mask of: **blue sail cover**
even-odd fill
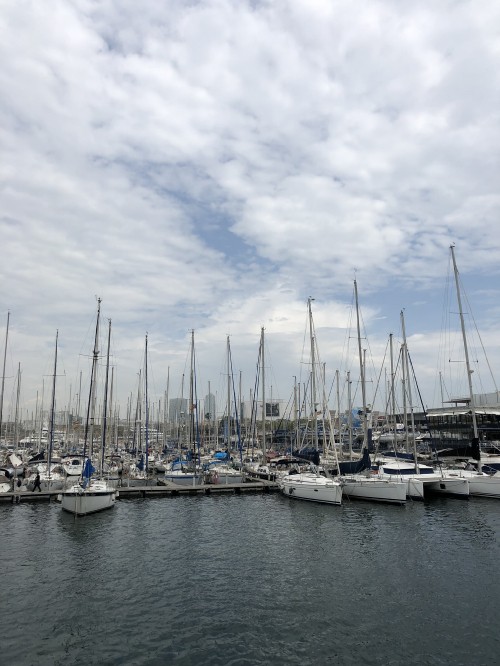
[[[83,481],[83,485],[84,489],[87,486],[91,476],[96,471],[89,457],[87,459],[84,466],[82,474]]]
[[[141,471],[145,470],[144,469],[144,455],[141,455],[141,457],[139,463],[137,464],[137,468]]]

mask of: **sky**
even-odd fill
[[[222,405],[227,381],[227,336],[230,342],[233,376],[245,400],[255,384],[261,328],[265,331],[265,393],[288,404],[295,384],[306,383],[310,368],[307,298],[311,298],[316,340],[328,395],[344,394],[348,369],[353,386],[360,386],[352,286],[357,283],[369,404],[387,403],[387,343],[392,332],[395,356],[402,341],[402,311],[411,362],[424,405],[432,407],[464,390],[442,381],[465,365],[447,349],[446,321],[459,326],[457,301],[448,300],[452,243],[468,305],[465,318],[478,329],[488,362],[484,374],[473,352],[475,391],[495,391],[500,364],[498,325],[500,318],[500,5],[492,0],[403,3],[392,0],[186,1],[79,0],[7,1],[0,4],[0,204],[0,345],[4,351],[9,316],[4,383],[4,419],[17,402],[29,415],[41,401],[48,405],[54,371],[55,337],[58,330],[56,401],[59,408],[86,400],[98,298],[102,299],[99,377],[104,375],[107,327],[111,319],[110,365],[113,373],[113,396],[123,415],[144,376],[145,334],[148,338],[148,391],[150,403],[181,396],[182,375],[189,376],[191,331],[195,338],[197,395],[202,398],[210,388]],[[17,370],[22,374],[17,401]]]

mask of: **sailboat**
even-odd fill
[[[309,471],[300,471],[290,470],[288,474],[276,479],[281,492],[286,496],[296,499],[338,505],[342,504],[342,484],[334,478],[327,477],[325,473],[321,473],[318,467],[311,464]],[[311,303],[313,299],[309,297],[308,306],[311,353],[311,395],[314,449],[318,449],[317,395],[316,380],[316,343],[313,328]],[[325,404],[325,394],[323,385],[323,404]],[[334,432],[331,427],[330,432]]]
[[[111,331],[111,322],[109,320],[106,371],[102,433],[102,443],[100,461],[100,478],[94,477],[96,470],[92,461],[93,447],[93,428],[95,411],[98,347],[101,299],[98,299],[98,304],[90,385],[85,431],[84,450],[85,461],[80,481],[72,485],[60,495],[62,509],[77,516],[83,516],[114,507],[118,492],[114,485],[106,480],[103,473],[103,464],[105,453],[107,401],[109,362],[109,355]],[[88,442],[90,438],[90,450],[87,456]],[[89,421],[91,426],[89,436]]]
[[[43,492],[54,490],[58,491],[63,488],[65,479],[60,466],[56,470],[53,461],[54,435],[55,427],[55,412],[56,380],[57,367],[58,347],[58,330],[56,334],[54,363],[51,406],[48,445],[47,460],[46,466],[38,465],[37,467],[40,477],[40,485]]]
[[[242,461],[242,452],[238,411],[236,407],[236,396],[234,396],[235,414],[234,420],[231,416],[231,388],[235,394],[234,387],[230,341],[229,335],[227,337],[227,408],[226,433],[226,451],[222,452],[216,452],[213,457],[205,461],[204,465],[206,482],[214,484],[233,484],[242,483],[243,479],[243,473],[241,469]],[[232,438],[231,425],[235,421],[238,444],[238,449],[240,460],[240,469],[236,469],[232,463],[232,459],[230,455]]]
[[[482,457],[480,445],[475,402],[472,383],[472,370],[470,364],[469,354],[460,287],[459,273],[457,267],[453,245],[450,246],[455,282],[456,292],[461,328],[469,395],[469,408],[472,421],[472,443],[473,457],[477,462],[477,469],[466,469],[456,468],[447,470],[447,474],[462,479],[467,479],[471,496],[476,496],[500,499],[500,472],[497,471],[493,474],[488,474],[482,471]]]
[[[354,286],[357,326],[358,351],[360,370],[360,378],[362,397],[363,445],[363,455],[359,461],[335,461],[338,474],[335,478],[341,483],[343,496],[352,499],[365,500],[398,504],[403,504],[406,500],[406,484],[397,479],[384,479],[372,474],[369,452],[371,437],[371,427],[369,410],[367,405],[366,396],[365,367],[361,346],[361,338],[357,282],[355,279]],[[312,314],[310,313],[311,327],[312,332]],[[326,410],[329,418],[330,412]]]
[[[394,457],[383,457],[379,459],[378,472],[379,477],[387,479],[398,479],[407,485],[407,496],[413,499],[424,499],[426,491],[433,493],[464,498],[469,498],[469,485],[466,479],[460,478],[456,475],[447,473],[442,470],[436,470],[432,467],[418,462],[417,455],[416,440],[413,435],[413,455],[408,452],[408,428],[406,411],[407,397],[410,405],[411,415],[411,432],[415,433],[414,415],[412,405],[411,383],[409,379],[409,365],[404,316],[403,310],[400,314],[403,338],[402,351],[402,377],[404,406],[405,433],[407,444],[407,450],[405,454],[394,450]]]
[[[190,357],[190,377],[189,400],[189,421],[186,431],[189,449],[186,458],[182,458],[182,449],[179,445],[179,455],[177,459],[167,464],[163,478],[165,481],[169,481],[179,485],[186,485],[193,486],[203,484],[203,475],[200,465],[200,446],[198,422],[198,406],[196,382],[196,367],[194,333],[192,329],[191,334]]]

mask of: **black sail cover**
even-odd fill
[[[356,461],[343,461],[339,462],[339,474],[343,475],[350,474],[356,474],[371,468],[371,462],[369,454],[367,448],[364,448],[362,458]]]

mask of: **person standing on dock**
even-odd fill
[[[38,471],[34,483],[33,492],[38,488],[39,492],[41,492],[41,490],[40,475]]]

